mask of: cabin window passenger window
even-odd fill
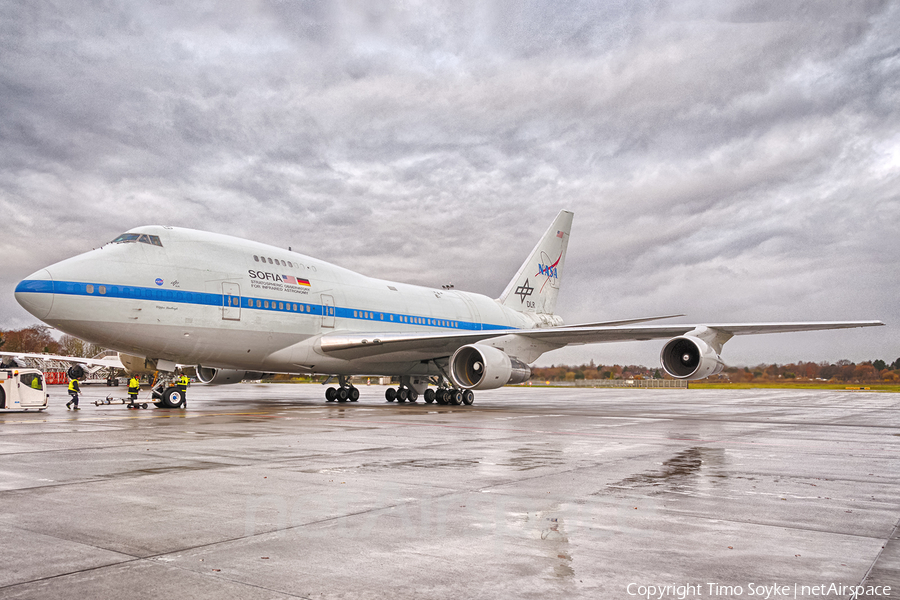
[[[297,305],[295,304],[292,305],[292,310],[296,312],[297,310]]]
[[[106,293],[106,287],[102,285],[100,286],[99,286],[98,290],[100,294],[105,295]]]
[[[89,294],[93,294],[94,292],[94,286],[92,285],[87,285],[86,288],[86,292]]]
[[[273,264],[273,262],[272,258],[269,258],[267,259],[269,264]]]
[[[288,261],[288,267],[293,268],[293,265],[291,261]]]
[[[269,308],[269,303],[267,300],[263,302],[264,306],[264,308]]]
[[[283,303],[281,302],[278,303],[278,308],[279,310],[283,310],[284,308]]]
[[[256,302],[256,307],[259,308],[261,307],[261,302],[262,301],[258,300]]]
[[[254,258],[255,262],[259,262],[259,257],[256,255],[254,255]]]

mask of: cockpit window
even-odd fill
[[[125,233],[116,238],[110,243],[132,243],[136,242],[163,247],[159,236],[145,234]]]

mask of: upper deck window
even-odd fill
[[[113,240],[111,243],[132,243],[136,242],[163,247],[159,236],[144,234],[128,233],[124,233]]]

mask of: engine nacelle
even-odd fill
[[[725,366],[721,358],[713,348],[706,342],[696,337],[686,335],[674,338],[665,344],[661,352],[660,358],[663,369],[674,378],[691,380],[702,379],[721,372]]]
[[[238,383],[245,379],[261,379],[269,374],[258,372],[252,372],[235,370],[211,368],[198,365],[196,368],[196,374],[199,381],[204,384],[211,385],[218,385]]]
[[[504,352],[494,347],[477,344],[461,346],[452,356],[450,362],[450,374],[453,381],[460,388],[477,390],[494,389],[510,384],[522,383],[531,377],[531,370],[529,366],[517,359],[509,356]]]
[[[155,360],[119,352],[118,357],[122,363],[126,371],[133,374],[151,374],[158,370],[157,361]]]

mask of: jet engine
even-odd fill
[[[245,379],[261,379],[270,374],[258,372],[254,372],[204,367],[198,365],[196,368],[196,375],[200,382],[209,385],[218,385],[238,383]]]
[[[661,352],[660,358],[663,368],[668,374],[677,379],[698,380],[723,371],[725,365],[716,351],[705,340],[687,335],[674,338],[665,344]]]
[[[509,356],[504,352],[494,347],[477,344],[461,346],[453,355],[450,360],[450,374],[455,384],[461,388],[478,390],[495,389],[508,384],[517,384],[528,380],[531,375],[530,367],[518,359]]]

